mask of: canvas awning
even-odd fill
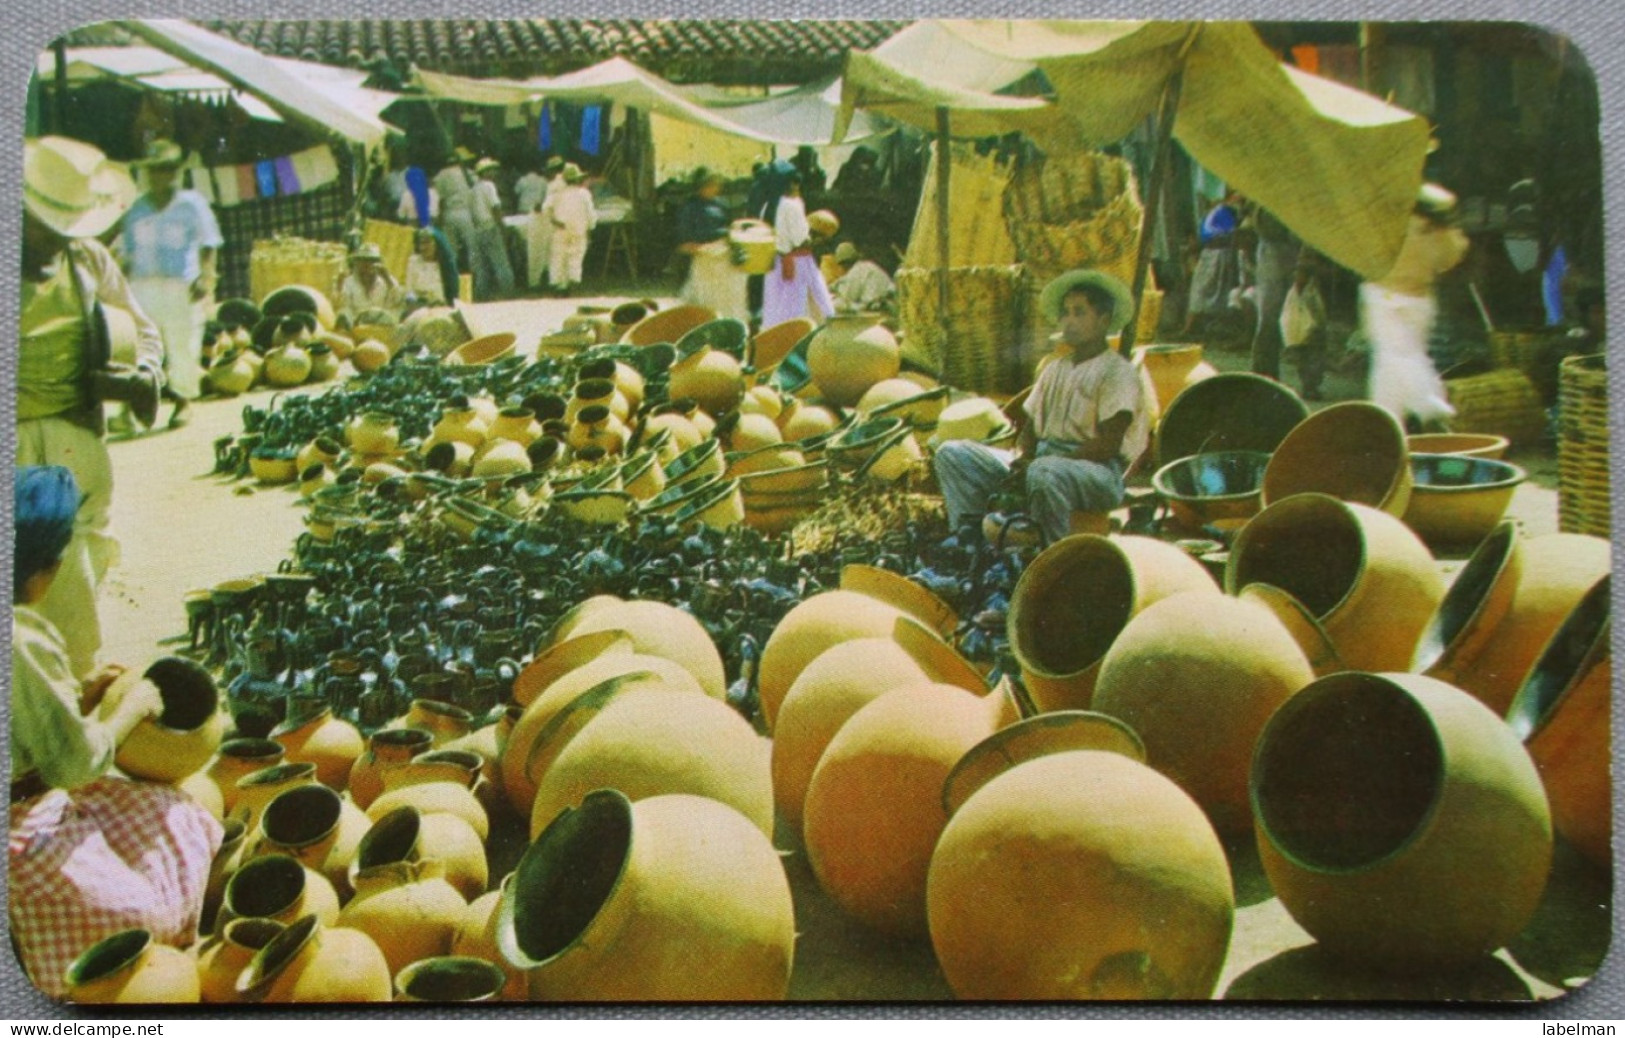
[[[523,80],[471,78],[417,70],[414,81],[432,97],[472,104],[509,106],[547,99],[618,104],[765,143],[783,145],[853,143],[890,132],[880,121],[863,115],[845,125],[840,140],[833,140],[840,103],[828,84],[790,91],[766,99],[734,102],[705,102],[623,58],[614,58],[558,77],[535,77]]]
[[[141,46],[67,48],[65,71],[70,84],[112,80],[137,88],[201,98],[228,97],[254,119],[281,123],[282,117],[255,96],[240,90],[218,76],[194,69],[182,60],[155,48]],[[55,76],[56,69],[55,53],[47,51],[40,54],[35,74],[45,81]]]
[[[361,86],[367,73],[307,62],[269,56],[188,22],[177,20],[126,20],[117,24],[156,48],[259,98],[289,121],[301,124],[324,136],[335,136],[370,148],[380,145],[391,128],[378,114],[399,96]]]
[[[941,20],[916,23],[870,53],[849,56],[843,104],[876,109],[893,118],[932,131],[939,109],[949,109],[954,134],[1026,132],[1042,147],[1097,147],[1119,141],[1158,109],[1166,86],[1178,71],[1184,73],[1172,133],[1195,160],[1273,213],[1312,247],[1369,279],[1384,276],[1398,254],[1421,180],[1429,136],[1427,120],[1363,93],[1280,64],[1247,23]],[[999,105],[1012,99],[996,93],[1039,71],[1047,82],[1051,97],[1015,110]]]

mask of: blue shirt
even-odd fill
[[[125,216],[123,226],[123,245],[130,278],[180,278],[190,284],[201,272],[199,254],[201,249],[221,247],[223,240],[215,217],[203,195],[191,190],[178,190],[164,210],[157,209],[150,196],[144,195],[133,204]]]

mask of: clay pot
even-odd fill
[[[638,501],[646,501],[655,497],[666,487],[666,477],[657,454],[653,452],[641,452],[625,462],[621,471],[621,479],[625,491]]]
[[[318,781],[315,765],[307,762],[287,762],[246,774],[236,782],[233,807],[228,811],[228,817],[242,821],[250,832],[257,832],[261,817],[266,806],[282,792]]]
[[[854,406],[873,385],[897,376],[901,366],[901,352],[895,336],[871,316],[833,316],[814,336],[808,348],[807,363],[813,380],[826,401],[845,407]]]
[[[505,332],[475,338],[461,344],[442,358],[442,365],[454,367],[477,367],[492,364],[514,353],[516,337],[513,333]]]
[[[352,929],[326,927],[313,916],[306,916],[288,927],[255,955],[239,986],[247,1001],[270,1003],[382,1002],[391,1000],[391,977],[383,954],[371,937]]]
[[[669,393],[672,398],[692,398],[704,412],[715,418],[736,409],[745,392],[745,383],[741,364],[737,358],[723,350],[703,346],[681,354],[670,370]]]
[[[482,446],[490,434],[490,429],[482,413],[471,406],[463,407],[449,406],[441,412],[441,416],[431,431],[430,443],[463,443],[475,448]]]
[[[1087,750],[1047,755],[1009,769],[972,794],[947,825],[930,863],[928,891],[930,938],[951,988],[962,999],[1201,999],[1211,997],[1225,959],[1235,915],[1231,878],[1222,845],[1197,805],[1172,782],[1121,753]]]
[[[1270,456],[1261,452],[1236,452],[1204,453],[1170,462],[1153,474],[1153,486],[1169,505],[1175,518],[1187,528],[1197,531],[1208,525],[1231,531],[1238,529],[1262,508],[1262,480]]]
[[[388,364],[392,355],[391,347],[376,339],[369,338],[359,343],[351,356],[351,362],[359,373],[370,373],[378,371]]]
[[[552,822],[526,852],[501,901],[496,936],[505,959],[529,970],[529,995],[534,1000],[600,1001],[779,1001],[787,996],[796,931],[790,889],[775,849],[755,825],[728,806],[693,795],[660,796],[634,803],[617,790],[595,790]]]
[[[200,985],[201,1003],[233,1003],[240,999],[236,983],[256,954],[284,929],[283,924],[269,919],[237,919],[226,925],[222,932],[218,933],[199,947],[197,969]]]
[[[200,1000],[199,978],[195,962],[185,952],[156,942],[149,930],[131,929],[116,933],[90,946],[69,967],[66,977],[68,1002],[83,1004],[172,1004],[195,1003]]]
[[[886,436],[877,444],[867,460],[856,471],[854,478],[884,483],[894,483],[919,470],[924,456],[912,429],[904,422],[901,427]]]
[[[668,463],[683,452],[700,446],[704,438],[698,429],[683,415],[672,412],[665,412],[651,415],[645,423],[643,433],[645,440],[663,430],[669,434],[670,441],[669,451],[673,457],[663,459],[663,463]]]
[[[408,712],[386,726],[391,729],[416,729],[429,734],[433,749],[437,749],[449,742],[464,737],[474,729],[474,718],[468,711],[454,704],[434,699],[418,697],[412,700]]]
[[[1459,690],[1421,675],[1345,673],[1318,680],[1294,696],[1272,717],[1258,743],[1251,782],[1261,860],[1271,885],[1292,917],[1332,953],[1390,970],[1470,962],[1504,945],[1529,922],[1544,890],[1552,849],[1551,819],[1538,772],[1513,731],[1481,704]]]
[[[1550,534],[1516,542],[1516,562],[1495,563],[1510,549],[1502,542],[1510,533],[1487,539],[1469,560],[1451,591],[1461,587],[1461,598],[1446,598],[1417,649],[1415,669],[1468,691],[1499,715],[1504,715],[1544,647],[1594,583],[1609,572],[1611,547],[1606,539],[1576,534]],[[1483,603],[1473,610],[1470,599]]]
[[[1411,454],[1449,454],[1494,460],[1502,460],[1511,443],[1505,436],[1481,433],[1429,433],[1407,435],[1407,445]]]
[[[1131,619],[1103,658],[1092,702],[1094,709],[1125,721],[1143,741],[1149,765],[1176,783],[1195,800],[1220,832],[1246,834],[1252,823],[1247,783],[1254,745],[1266,722],[1278,707],[1316,677],[1298,643],[1269,609],[1211,591],[1176,594],[1153,604]]]
[[[618,455],[623,451],[630,435],[623,421],[604,405],[593,405],[582,409],[571,426],[566,441],[571,449],[578,452],[590,447],[601,447],[607,454]]]
[[[1116,718],[1092,711],[1056,711],[1026,718],[1002,727],[965,754],[955,765],[944,782],[942,793],[943,808],[950,819],[979,790],[995,778],[1028,761],[1060,753],[1093,750],[1115,753],[1141,764],[1145,764],[1146,752],[1144,746],[1132,728]]]
[[[259,447],[250,454],[250,473],[259,483],[270,486],[286,484],[294,481],[299,473],[294,459],[284,451]]]
[[[632,655],[634,651],[630,637],[620,630],[602,630],[589,635],[566,636],[554,631],[552,644],[542,649],[515,679],[512,691],[512,700],[521,707],[526,707],[551,685],[565,675],[598,659]]]
[[[208,373],[209,383],[214,392],[227,396],[236,396],[248,391],[258,379],[261,369],[257,356],[251,349],[235,348],[224,352],[210,367]]]
[[[1288,387],[1277,380],[1246,372],[1227,372],[1200,381],[1182,390],[1164,412],[1156,432],[1155,461],[1159,467],[1178,459],[1208,452],[1239,451],[1272,452],[1309,414],[1308,406]]]
[[[271,733],[271,738],[283,745],[289,762],[307,762],[315,765],[318,781],[334,790],[347,789],[349,772],[354,762],[365,751],[365,744],[359,731],[354,725],[333,716],[332,711],[324,706],[312,704],[290,712],[289,717]]]
[[[532,412],[522,407],[511,407],[502,409],[497,420],[490,427],[489,434],[491,438],[510,440],[527,447],[542,436],[541,426]]]
[[[441,956],[415,962],[397,973],[394,983],[398,992],[397,1000],[402,1002],[455,1003],[475,1003],[505,999],[506,972],[495,964],[480,958]]]
[[[679,664],[689,671],[707,694],[719,700],[725,695],[726,685],[721,655],[703,627],[692,615],[671,605],[647,600],[622,600],[612,596],[595,596],[575,607],[560,620],[553,634],[555,644],[566,639],[609,630],[626,631],[637,653],[664,658]]]
[[[399,447],[400,433],[393,416],[383,412],[367,412],[354,418],[345,428],[346,437],[352,450],[358,454],[367,455],[389,455]]]
[[[1397,518],[1363,505],[1343,502],[1322,494],[1300,494],[1268,507],[1241,530],[1232,547],[1226,573],[1226,589],[1233,593],[1256,581],[1283,589],[1303,603],[1317,619],[1347,666],[1365,671],[1403,670],[1410,662],[1420,635],[1445,595],[1436,563],[1418,538]]]
[[[384,790],[383,773],[388,770],[410,761],[413,757],[430,749],[433,744],[433,736],[429,732],[416,728],[386,728],[373,734],[368,744],[368,749],[355,763],[349,775],[348,788],[351,799],[364,811]]]
[[[116,678],[104,695],[98,711],[102,720],[110,717],[136,683],[145,679],[157,687],[164,708],[159,718],[143,720],[121,741],[114,759],[120,769],[132,777],[166,783],[178,782],[203,768],[219,746],[230,719],[218,709],[219,694],[211,675],[199,665],[179,657],[162,657],[143,670],[132,667]]]
[[[210,763],[207,773],[220,789],[224,811],[228,816],[236,806],[238,798],[237,781],[250,774],[281,763],[285,752],[280,744],[268,739],[233,739],[222,743],[214,760]]]
[[[998,704],[955,686],[925,683],[892,690],[857,710],[838,731],[821,757],[808,786],[804,807],[803,828],[809,863],[822,888],[849,914],[868,926],[892,936],[917,937],[926,934],[926,882],[932,851],[948,820],[942,801],[943,784],[954,765],[973,747],[993,733],[999,718]]]
[[[525,971],[514,966],[503,957],[497,942],[497,929],[501,901],[512,878],[511,873],[499,890],[490,891],[469,904],[461,924],[452,941],[450,955],[475,958],[494,965],[502,971],[504,978],[497,999],[504,1001],[518,1001],[528,998],[528,981]]]
[[[764,416],[775,422],[784,409],[784,400],[774,388],[764,385],[757,385],[748,389],[738,408],[742,414],[751,414]]]
[[[1263,500],[1265,507],[1298,493],[1318,493],[1403,516],[1412,494],[1412,474],[1404,430],[1389,411],[1367,401],[1346,401],[1329,406],[1304,419],[1274,450],[1263,479]]]
[[[649,346],[676,341],[689,332],[717,319],[715,311],[702,306],[686,304],[655,312],[640,320],[626,331],[621,342],[637,346]]]
[[[524,446],[512,440],[490,439],[474,452],[470,460],[470,474],[473,478],[489,480],[504,479],[530,472],[531,468],[530,458]]]
[[[1165,413],[1178,394],[1190,385],[1213,375],[1214,370],[1203,362],[1203,346],[1199,344],[1174,343],[1149,345],[1135,349],[1135,358],[1146,372],[1154,391],[1156,414]]]
[[[790,405],[781,413],[778,424],[787,441],[799,442],[833,433],[840,425],[840,419],[829,408],[797,402]]]
[[[1593,586],[1552,638],[1510,707],[1506,720],[1525,744],[1543,780],[1557,832],[1598,865],[1606,868],[1611,864],[1610,731],[1611,713],[1610,580],[1606,577]]]
[[[1271,585],[1255,582],[1244,587],[1236,596],[1238,600],[1260,606],[1268,610],[1287,631],[1303,653],[1316,677],[1321,677],[1348,669],[1322,626],[1304,604],[1292,595]],[[1222,577],[1222,562],[1219,568]]]
[[[1517,488],[1528,477],[1524,470],[1508,462],[1452,455],[1411,454],[1410,463],[1414,484],[1403,519],[1429,546],[1441,552],[1469,550],[1477,546],[1501,521]]]
[[[1023,680],[1040,711],[1089,708],[1101,663],[1108,649],[1134,616],[1163,598],[1182,591],[1215,589],[1207,570],[1178,548],[1145,537],[1077,535],[1064,538],[1040,553],[1022,574],[1011,599],[1007,622],[1010,646],[1022,668]]]
[[[221,923],[243,918],[263,918],[289,924],[306,915],[313,915],[329,925],[337,918],[340,908],[338,896],[332,885],[324,876],[286,855],[268,855],[247,860],[227,882],[220,917]]]
[[[325,465],[317,462],[301,470],[298,477],[299,483],[299,493],[302,498],[309,499],[326,487],[334,485],[336,478],[334,471]]]
[[[272,386],[286,388],[302,385],[311,374],[313,363],[309,353],[298,345],[288,344],[271,351],[266,355],[263,373],[266,382]]]
[[[716,441],[705,441],[696,447],[685,451],[666,466],[665,471],[669,488],[700,483],[723,475],[726,470],[726,461],[720,444]]]
[[[699,523],[713,530],[728,530],[743,523],[745,516],[745,507],[742,493],[737,480],[719,480],[684,502],[675,512],[675,518],[678,524],[685,527],[692,523]]]
[[[343,801],[333,790],[318,784],[308,784],[283,792],[270,802],[261,816],[256,844],[246,855],[251,858],[267,855],[284,855],[315,871],[322,871],[328,857],[338,840]]]
[[[296,457],[296,464],[301,472],[312,465],[320,464],[330,468],[336,468],[344,447],[327,436],[317,436],[300,449]]]
[[[771,371],[789,355],[800,342],[818,328],[817,322],[808,317],[799,317],[762,329],[750,342],[749,363],[758,373],[759,377]]]
[[[485,849],[478,835],[468,823],[457,816],[438,812],[425,814],[410,805],[397,808],[378,818],[361,842],[351,868],[351,882],[362,870],[395,863],[434,860],[442,865],[445,879],[467,901],[484,894],[490,878]]]
[[[735,453],[727,455],[727,474],[735,477],[807,465],[805,456],[792,446],[780,443],[768,445],[746,452]]]
[[[708,797],[735,808],[771,838],[773,830],[773,801],[769,744],[730,706],[705,696],[650,686],[646,681],[620,679],[597,686],[565,708],[535,740],[527,770],[536,783],[530,830],[533,840],[566,808],[578,803],[586,793],[599,788],[615,788],[634,800],[677,793]]]
[[[322,383],[330,381],[337,377],[341,370],[343,360],[329,342],[315,342],[308,347],[307,352],[312,365],[307,380],[312,383]]]
[[[917,621],[905,616],[896,620],[891,638],[860,638],[835,645],[814,659],[796,678],[778,709],[772,744],[772,774],[777,815],[791,828],[800,831],[807,788],[827,745],[851,716],[874,699],[900,688],[934,683],[951,684],[977,695],[988,694],[986,683],[971,665]]]
[[[375,800],[366,812],[374,822],[400,807],[412,806],[423,814],[446,813],[462,819],[473,829],[482,842],[489,836],[489,821],[483,806],[467,782],[428,779],[411,774],[418,765],[410,763],[388,771],[384,777],[386,791]],[[475,778],[479,774],[475,764]]]
[[[620,393],[611,379],[586,379],[575,383],[562,420],[573,425],[582,410],[591,407],[604,406],[623,423],[629,420],[632,412],[629,402]]]
[[[728,436],[728,450],[741,452],[755,450],[783,443],[783,436],[773,419],[763,414],[741,413]]]
[[[861,415],[868,415],[880,409],[920,395],[920,387],[912,381],[898,378],[893,378],[878,382],[869,387],[858,401],[855,408]]]
[[[462,896],[445,880],[440,862],[390,863],[359,870],[354,877],[355,895],[340,913],[337,925],[366,933],[383,953],[393,976],[418,961],[448,954],[453,937],[466,914],[467,905]]]

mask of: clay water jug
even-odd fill
[[[352,881],[361,870],[387,864],[436,860],[442,864],[445,878],[465,899],[473,899],[486,892],[489,876],[485,848],[478,835],[466,821],[453,815],[438,812],[426,814],[409,805],[392,810],[379,818],[363,839],[351,867]]]
[[[67,971],[67,1002],[84,1004],[107,1004],[194,1003],[200,1001],[200,985],[196,964],[185,952],[157,942],[148,930],[130,929],[112,935],[92,945],[74,961]]]
[[[229,816],[236,806],[238,796],[237,781],[247,775],[281,763],[285,753],[281,745],[270,739],[247,739],[239,738],[223,742],[214,760],[209,766],[207,773],[220,789],[225,813]]]
[[[396,450],[400,441],[399,429],[393,416],[384,412],[366,412],[355,417],[345,428],[346,437],[352,450],[361,455],[389,455]]]
[[[525,971],[508,962],[501,953],[497,939],[497,925],[500,915],[499,910],[504,893],[512,878],[511,872],[500,889],[487,892],[469,904],[462,923],[452,940],[451,955],[476,958],[497,966],[503,973],[504,979],[498,998],[505,1001],[526,999],[528,995],[528,981]]]
[[[433,735],[419,728],[386,728],[374,733],[369,741],[369,748],[356,762],[349,774],[348,789],[351,798],[364,812],[384,790],[383,774],[388,770],[410,761],[413,757],[430,749],[433,743]]]
[[[857,404],[865,392],[877,383],[896,377],[901,366],[901,352],[895,336],[871,315],[833,316],[813,337],[807,353],[808,367],[821,395],[829,402],[846,408]]]
[[[290,711],[288,718],[271,733],[271,737],[285,748],[287,761],[314,763],[318,780],[333,790],[347,789],[349,772],[355,761],[365,751],[365,744],[359,731],[354,725],[334,716],[330,708],[313,702]]]
[[[235,919],[199,947],[197,968],[200,984],[201,1001],[205,1003],[232,1003],[240,1000],[237,982],[256,954],[284,929],[284,925],[271,919]]]
[[[464,443],[476,449],[483,445],[488,436],[489,427],[483,415],[471,405],[464,400],[447,406],[431,431],[429,443]]]
[[[263,810],[276,797],[286,790],[317,781],[315,765],[304,762],[286,762],[250,773],[237,781],[235,802],[227,817],[241,820],[250,832],[257,832]]]
[[[383,954],[371,938],[356,930],[326,926],[313,916],[305,916],[287,927],[254,956],[239,985],[245,1001],[269,1003],[385,1002],[392,998],[391,977]]]
[[[415,962],[397,973],[395,980],[398,1002],[469,1003],[502,1000],[505,996],[506,973],[495,964],[480,958],[441,956]]]
[[[489,435],[493,438],[510,440],[527,447],[542,436],[541,426],[534,413],[523,407],[509,407],[500,411],[497,420],[490,426]]]
[[[738,359],[729,353],[709,346],[701,345],[681,352],[670,369],[669,393],[672,399],[688,398],[694,400],[702,411],[714,419],[735,409],[746,391],[742,367]]]
[[[467,911],[467,902],[445,879],[443,865],[436,860],[412,863],[389,863],[359,870],[354,877],[355,895],[342,909],[336,925],[367,933],[383,953],[392,976],[419,960],[447,955],[451,942]]]
[[[312,373],[313,362],[309,353],[301,346],[289,343],[270,351],[265,358],[263,373],[266,382],[272,386],[287,388],[302,385]]]
[[[336,919],[340,909],[338,897],[331,883],[319,873],[285,855],[275,854],[247,860],[227,882],[220,917],[221,924],[244,918],[263,918],[289,924],[307,914],[313,914],[329,924]]]
[[[144,720],[128,733],[119,746],[114,761],[128,776],[173,784],[202,769],[217,750],[230,719],[219,707],[220,696],[212,676],[198,664],[180,657],[162,657],[144,669],[132,667],[121,674],[106,691],[98,709],[100,718],[108,718],[136,683],[145,680],[156,686],[163,705],[161,716]]]

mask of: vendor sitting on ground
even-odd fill
[[[341,283],[337,322],[341,328],[351,328],[359,324],[398,323],[401,316],[404,300],[402,287],[384,266],[378,246],[368,243],[352,251],[348,257],[350,272]]]
[[[424,227],[414,233],[415,250],[408,260],[404,290],[405,296],[404,301],[407,312],[424,306],[445,306],[447,301],[442,271],[442,254],[434,230]]]
[[[837,313],[890,312],[895,308],[896,285],[883,268],[873,261],[864,257],[856,245],[850,242],[842,242],[835,250],[834,257],[840,273],[830,286]]]
[[[1108,336],[1122,331],[1134,314],[1131,291],[1118,279],[1097,271],[1072,271],[1052,281],[1042,292],[1041,305],[1045,318],[1057,325],[1056,349],[1041,367],[1023,406],[1027,417],[1016,451],[997,449],[975,441],[951,441],[939,447],[933,468],[943,491],[949,521],[956,530],[973,523],[978,528],[992,498],[1013,474],[1023,474],[1029,514],[1050,542],[1067,535],[1072,512],[1107,512],[1123,503],[1125,471],[1148,445],[1149,423],[1140,381],[1131,363],[1109,346]]]

